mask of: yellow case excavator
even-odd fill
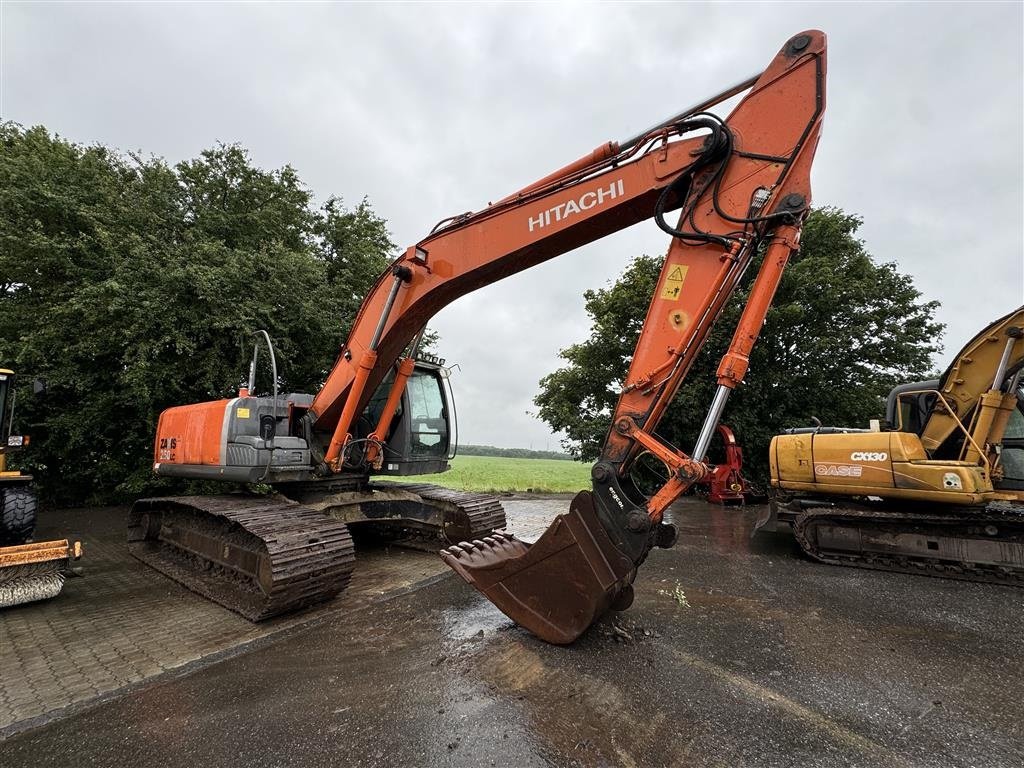
[[[874,422],[869,429],[818,427],[791,430],[773,438],[770,447],[771,481],[774,497],[769,513],[758,522],[758,530],[791,529],[803,551],[822,562],[970,580],[1024,586],[1024,415],[1022,381],[1024,370],[1024,310],[1023,306],[988,325],[963,348],[940,379],[899,385],[888,396],[885,424]]]
[[[0,367],[0,609],[54,597],[60,592],[72,561],[80,558],[82,551],[81,542],[64,540],[29,543],[35,530],[37,501],[32,476],[7,468],[7,454],[28,444],[29,436],[10,434],[13,421],[14,399],[14,371]]]

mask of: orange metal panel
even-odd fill
[[[154,463],[223,465],[226,446],[225,420],[228,408],[234,400],[221,400],[167,409],[160,415],[154,449]]]

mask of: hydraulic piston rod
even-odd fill
[[[694,448],[692,456],[693,460],[703,462],[706,456],[709,445],[719,423],[727,400],[731,392],[730,388],[720,384],[716,390],[713,400],[706,417]]]

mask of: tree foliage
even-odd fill
[[[933,318],[938,302],[924,301],[908,276],[901,274],[893,263],[876,263],[856,234],[863,220],[839,209],[829,208],[814,210],[803,227],[800,252],[791,259],[752,355],[746,383],[730,396],[723,421],[733,426],[743,446],[750,475],[763,478],[767,473],[767,447],[771,437],[783,428],[808,425],[813,415],[827,424],[860,426],[883,413],[884,397],[896,383],[925,378],[932,372],[932,355],[939,350],[943,326]],[[586,308],[593,322],[589,339],[560,351],[567,365],[544,377],[535,401],[541,418],[553,429],[566,432],[565,448],[588,461],[598,456],[663,260],[642,255],[608,288],[585,292]],[[727,348],[759,262],[755,261],[713,331],[657,431],[685,451],[691,450],[714,392],[717,363]]]
[[[476,456],[521,459],[542,459],[571,461],[573,457],[568,454],[556,451],[536,450],[525,448],[502,448],[493,446],[467,444],[458,446],[458,454],[464,456]]]
[[[76,503],[122,499],[152,488],[152,439],[157,417],[164,407],[226,396],[236,389],[247,368],[254,330],[267,329],[275,342],[283,390],[314,391],[327,373],[365,291],[388,263],[393,246],[385,223],[365,200],[351,209],[334,197],[318,208],[291,166],[268,172],[255,166],[241,146],[219,145],[173,167],[160,159],[125,156],[99,146],[82,147],[53,136],[41,127],[25,129],[10,123],[0,126],[0,361],[23,374],[46,379],[49,389],[42,399],[19,398],[19,419],[33,435],[32,459],[44,491],[57,502]]]

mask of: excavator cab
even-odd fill
[[[0,367],[0,545],[19,545],[29,541],[35,529],[37,501],[33,483],[33,477],[8,466],[8,455],[29,446],[30,436],[12,432],[12,427],[16,422],[14,413],[16,400],[14,371]]]
[[[403,476],[432,474],[447,471],[450,461],[454,457],[457,444],[457,428],[455,419],[454,400],[443,359],[422,355],[416,362],[391,422],[385,441],[387,447],[381,467],[374,474]],[[376,389],[356,426],[356,434],[363,438],[367,437],[378,422],[386,404],[396,373],[394,368]]]
[[[938,378],[925,381],[904,383],[893,388],[888,395],[886,405],[886,423],[890,429],[895,429],[920,435],[936,402],[936,396],[932,393],[939,388]]]
[[[1001,449],[1001,463],[1003,475],[996,483],[996,487],[1001,490],[1009,490],[1024,491],[1024,386],[1017,390],[1018,405],[1009,418],[1003,438]]]
[[[15,391],[15,374],[11,369],[0,368],[0,609],[54,597],[61,591],[66,575],[72,572],[71,561],[80,559],[82,552],[80,541],[58,540],[30,543],[35,530],[37,500],[32,476],[7,467],[8,452],[20,450],[29,444],[29,436],[10,432],[14,421]],[[32,387],[38,395],[45,387],[37,379]]]

